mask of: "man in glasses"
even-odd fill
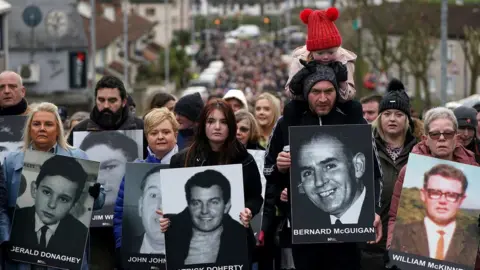
[[[406,166],[403,167],[396,182],[389,213],[389,218],[387,248],[394,244],[394,249],[424,256],[460,263],[467,261],[470,255],[475,257],[477,252],[477,244],[470,245],[470,239],[461,238],[461,227],[457,232],[456,223],[456,214],[464,199],[467,186],[467,180],[462,172],[450,166],[442,165],[444,167],[435,167],[425,174],[424,186],[421,192],[421,198],[425,205],[426,211],[426,216],[424,221],[407,230],[409,231],[401,234],[402,226],[394,227],[406,170]],[[428,156],[470,165],[477,166],[474,155],[457,142],[458,122],[453,112],[447,108],[439,107],[430,110],[426,113],[424,123],[425,135],[423,135],[422,141],[413,148],[412,153]],[[402,236],[402,242],[392,241],[394,228],[396,236]],[[442,233],[436,233],[431,228],[442,228]],[[440,248],[437,255],[437,250],[443,244],[443,256]],[[409,238],[411,244],[406,243]],[[440,241],[443,236],[443,243]],[[424,229],[420,230],[421,225]]]
[[[395,232],[395,237],[392,243],[392,249],[403,252],[431,258],[434,259],[447,261],[465,265],[470,265],[475,259],[477,252],[477,244],[470,231],[457,225],[457,214],[466,197],[466,190],[468,186],[468,181],[462,171],[450,165],[444,164],[440,164],[433,167],[425,173],[423,187],[420,192],[420,197],[424,205],[426,215],[423,221],[406,224],[398,225]]]

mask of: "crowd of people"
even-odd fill
[[[334,23],[339,14],[335,8],[325,10],[304,10],[300,16],[308,27],[308,38],[305,45],[294,52],[291,66],[286,65],[279,57],[283,51],[265,45],[247,42],[231,47],[219,47],[219,53],[225,61],[225,67],[206,101],[197,93],[180,98],[161,92],[155,93],[144,113],[135,111],[135,104],[126,91],[122,80],[112,76],[104,76],[95,86],[95,105],[91,112],[78,112],[64,120],[57,106],[47,102],[28,104],[22,78],[14,72],[6,71],[0,74],[0,116],[24,115],[28,117],[25,127],[22,149],[9,154],[4,161],[0,175],[0,234],[3,251],[8,250],[11,221],[15,212],[24,153],[28,149],[81,158],[88,158],[83,150],[72,148],[74,131],[144,130],[144,158],[135,162],[166,164],[173,168],[236,164],[242,164],[245,207],[238,215],[248,234],[248,259],[253,268],[261,270],[280,269],[310,270],[315,269],[343,270],[348,269],[384,270],[389,260],[387,253],[390,247],[407,163],[411,153],[477,166],[480,161],[479,143],[480,129],[478,118],[480,107],[470,108],[461,106],[453,111],[442,107],[429,109],[421,120],[413,115],[409,98],[402,82],[394,79],[388,84],[386,95],[363,97],[360,102],[353,100],[356,93],[353,78],[355,55],[341,47],[341,37]],[[327,126],[371,124],[373,135],[372,145],[374,158],[375,216],[371,223],[375,229],[376,240],[368,243],[291,244],[290,151],[289,126]],[[122,228],[124,185],[123,180],[116,199],[113,227],[89,229],[89,242],[85,250],[82,269],[125,269],[122,263]],[[169,241],[169,233],[183,228],[181,224],[163,215],[162,209],[157,209],[158,225]],[[258,168],[248,150],[265,150],[264,171],[266,186],[265,194],[261,194],[261,182]],[[101,208],[105,200],[105,193],[101,185],[97,184],[89,189],[89,193],[95,200],[95,209]],[[3,269],[37,269],[32,265],[12,261],[6,253],[2,252]],[[262,225],[255,241],[250,222],[255,215],[262,215]],[[193,254],[183,250],[178,255],[183,261],[191,257],[211,256],[213,251],[203,251]],[[434,213],[427,213],[427,217],[435,221]],[[141,245],[140,249],[150,250],[155,248]]]

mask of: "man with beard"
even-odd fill
[[[471,151],[475,154],[475,158],[477,162],[480,162],[480,155],[478,143],[476,136],[476,132],[478,124],[476,119],[477,111],[473,108],[468,107],[464,106],[460,106],[454,110],[454,114],[457,120],[458,124],[457,137],[459,142],[467,149]]]
[[[95,101],[96,105],[90,114],[90,118],[78,123],[72,131],[89,131],[112,130],[124,130],[143,129],[143,121],[134,116],[127,105],[128,98],[126,90],[122,81],[114,76],[105,76],[99,80],[95,88]],[[73,146],[73,136],[69,136],[68,142]]]
[[[131,113],[127,104],[127,93],[122,81],[114,76],[105,76],[97,82],[95,89],[95,106],[90,114],[90,118],[84,120],[76,125],[72,130],[68,139],[68,144],[73,145],[73,133],[77,131],[91,131],[114,130],[132,130],[139,129],[143,130],[144,126],[143,121],[137,118]],[[92,259],[92,264],[99,269],[115,269],[113,253],[115,254],[113,231],[112,227],[106,227],[104,228],[91,228],[90,233],[91,233]],[[145,146],[144,153],[146,153],[146,148],[147,144],[145,141],[144,146]]]

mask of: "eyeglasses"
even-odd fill
[[[434,200],[438,200],[443,196],[445,196],[446,200],[453,203],[457,202],[462,196],[463,198],[463,192],[462,194],[451,192],[443,192],[439,190],[433,189],[427,189],[427,193],[429,198]]]
[[[239,127],[240,132],[244,133],[248,133],[249,132],[249,128],[245,127]]]
[[[428,135],[431,139],[435,140],[439,140],[442,135],[443,135],[444,139],[448,140],[453,138],[455,134],[455,131],[448,131],[446,132],[429,132]]]

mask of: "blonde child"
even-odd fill
[[[289,70],[289,78],[285,86],[286,93],[291,92],[290,85],[291,80],[304,66],[299,60],[310,61],[316,61],[326,65],[339,62],[345,66],[348,73],[346,77],[337,75],[337,79],[339,84],[339,101],[344,102],[352,100],[356,93],[353,74],[355,69],[354,62],[357,57],[354,53],[341,47],[342,39],[338,30],[333,22],[339,17],[339,13],[336,8],[332,7],[325,10],[320,10],[304,9],[300,14],[301,20],[307,25],[308,31],[306,45],[298,48],[294,50]]]

